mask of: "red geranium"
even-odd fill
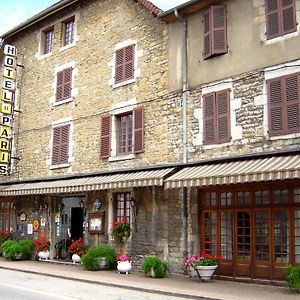
[[[50,247],[50,242],[49,240],[41,239],[38,239],[34,240],[34,247],[38,253],[42,251],[49,251]]]
[[[76,254],[80,256],[84,253],[86,252],[86,247],[82,239],[83,238],[80,238],[76,240],[72,240],[72,242],[69,248],[68,249],[71,254]]]

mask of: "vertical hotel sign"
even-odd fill
[[[4,50],[4,56],[3,79],[0,108],[0,175],[7,175],[10,170],[11,161],[12,141],[12,120],[14,108],[15,93],[16,87],[16,58],[17,52],[15,47],[11,45],[5,45]]]

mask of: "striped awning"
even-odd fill
[[[292,155],[288,156],[281,156],[265,158],[211,164],[207,164],[190,167],[186,167],[165,180],[165,188],[172,188],[206,186],[222,185],[231,184],[244,183],[279,180],[300,178],[300,155]]]
[[[121,173],[106,175],[89,177],[85,177],[73,179],[67,179],[48,181],[14,184],[0,187],[0,196],[25,195],[48,194],[83,192],[98,190],[135,187],[152,186],[163,186],[164,177],[175,169],[173,168],[166,168],[166,169]]]

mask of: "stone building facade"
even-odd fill
[[[300,0],[288,1],[281,5],[281,1],[253,0],[249,1],[237,0],[213,1],[190,1],[159,16],[168,23],[169,39],[169,58],[168,145],[169,155],[182,163],[183,168],[165,180],[165,188],[171,196],[176,194],[181,200],[184,233],[182,237],[186,242],[186,247],[182,248],[188,255],[193,255],[204,249],[211,254],[222,255],[224,259],[218,271],[220,276],[256,281],[262,279],[274,282],[285,278],[284,269],[287,263],[300,264],[300,211],[298,194],[299,188],[299,141],[300,136],[299,91],[299,38]]]
[[[168,203],[164,195],[163,180],[174,168],[168,166],[169,157],[167,145],[167,126],[168,72],[167,25],[156,16],[161,11],[150,2],[129,0],[111,1],[90,0],[86,1],[62,0],[3,35],[3,45],[13,45],[18,50],[17,65],[15,108],[13,127],[13,144],[11,158],[11,170],[8,176],[1,176],[1,229],[15,231],[20,238],[37,238],[43,233],[51,242],[51,258],[70,259],[67,250],[71,240],[82,236],[88,246],[110,242],[109,234],[112,223],[124,216],[130,220],[133,229],[128,248],[137,266],[143,255],[156,254],[166,259],[168,255]],[[31,232],[32,224],[36,225]]]

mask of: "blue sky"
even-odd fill
[[[0,35],[6,32],[39,12],[57,2],[59,0],[0,0]],[[167,10],[171,8],[181,4],[188,1],[186,0],[149,0],[154,4],[163,10]]]

